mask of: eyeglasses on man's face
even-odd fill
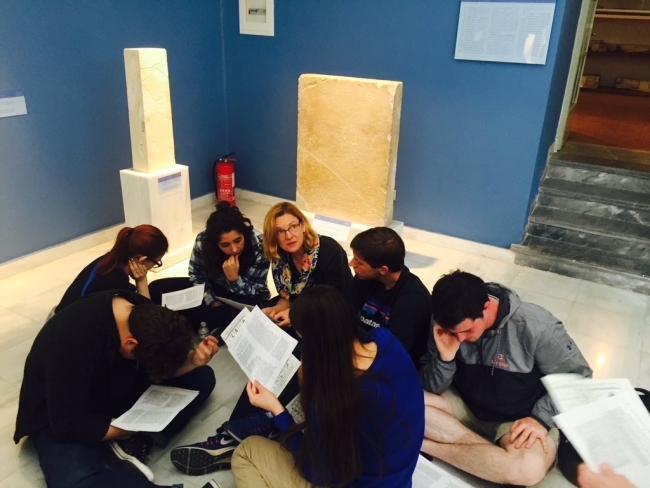
[[[296,236],[302,231],[300,222],[296,222],[291,225],[286,229],[277,229],[276,232],[277,238],[280,239],[287,238],[289,234]]]

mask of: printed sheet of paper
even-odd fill
[[[591,469],[597,472],[601,463],[609,463],[615,471],[625,476],[636,486],[646,486],[650,476],[650,415],[634,390],[621,392],[578,407],[554,417],[555,422],[562,430],[576,450]]]
[[[161,301],[161,305],[175,311],[188,309],[196,307],[202,304],[205,292],[205,284],[204,283],[188,288],[174,292],[162,294]]]
[[[574,374],[554,374],[543,377],[542,381],[558,411],[562,413],[570,411],[574,408],[623,392],[630,392],[635,393],[634,387],[629,380],[625,378],[619,379],[596,379],[586,378],[580,375]]]
[[[221,336],[227,344],[230,353],[249,379],[258,381],[277,396],[279,395],[298,368],[301,363],[291,354],[298,342],[283,331],[264,314],[257,306],[250,312],[244,308],[223,332]]]
[[[255,306],[242,303],[222,297],[217,296],[216,299],[223,303],[232,307],[238,310],[247,309],[251,312]]]
[[[305,421],[304,411],[303,411],[300,398],[301,398],[299,393],[286,405],[286,409],[292,417],[297,424]]]
[[[472,488],[471,485],[438,467],[420,455],[412,479],[412,488]]]
[[[130,431],[160,432],[170,423],[172,419],[198,395],[198,391],[158,385],[152,385],[145,391],[132,408],[116,419],[110,425]]]

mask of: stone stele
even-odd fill
[[[167,58],[166,50],[161,48],[126,48],[124,52],[124,57],[133,163],[133,170],[150,173],[173,167],[176,163],[175,156]]]
[[[395,179],[403,85],[401,82],[314,74],[304,74],[299,78],[298,99],[297,202],[300,208],[315,213],[372,226],[385,226],[392,222]]]

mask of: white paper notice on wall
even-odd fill
[[[274,36],[274,0],[239,0],[239,12],[240,34],[270,36]]]
[[[22,91],[5,91],[0,93],[0,117],[8,117],[21,115],[25,115],[27,114],[25,98]]]
[[[533,64],[545,64],[547,55],[555,8],[555,0],[474,0],[461,2],[459,21],[454,59]]]
[[[167,176],[158,178],[158,188],[159,194],[163,194],[181,187],[181,173],[179,172]]]

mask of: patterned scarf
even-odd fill
[[[320,241],[317,239],[312,249],[306,252],[302,262],[301,268],[299,269],[300,275],[296,283],[292,282],[291,265],[292,257],[290,253],[282,253],[279,261],[273,263],[272,270],[272,274],[276,288],[281,297],[287,300],[293,295],[300,294],[303,289],[309,284],[312,271],[317,267],[320,245]]]

